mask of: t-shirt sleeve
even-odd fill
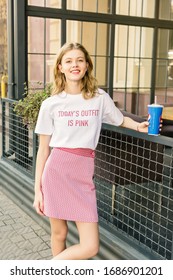
[[[47,103],[43,101],[43,102],[40,108],[39,112],[35,129],[35,133],[40,134],[48,135],[52,135],[53,131],[53,120],[51,116],[49,107]]]
[[[112,99],[109,95],[109,94],[105,92],[104,95],[103,113],[102,122],[105,123],[111,124],[116,126],[120,126],[123,122],[123,115],[120,110],[116,107]]]

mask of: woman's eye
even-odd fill
[[[66,63],[70,63],[72,61],[68,60],[67,59]]]

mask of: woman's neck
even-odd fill
[[[66,84],[64,91],[67,93],[72,94],[80,94],[81,92],[81,84],[73,84],[75,83],[71,84],[67,83],[69,84]]]

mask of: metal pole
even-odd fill
[[[64,18],[62,18],[61,27],[61,45],[65,44],[66,42],[66,19]],[[66,10],[66,3],[67,5],[66,0],[63,0],[62,3],[62,14],[64,10],[65,12]]]
[[[15,72],[14,73],[16,86],[15,89],[15,99],[19,99],[23,97],[24,90],[26,79],[26,27],[26,0],[16,0],[18,1],[14,1],[13,14],[14,12],[14,63],[14,68]]]
[[[7,97],[13,99],[14,97],[14,84],[15,86],[14,79],[14,26],[13,21],[14,23],[13,12],[13,0],[8,0],[7,9],[7,26],[8,42],[7,46],[8,50],[8,88]]]

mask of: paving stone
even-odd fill
[[[12,252],[6,252],[2,254],[1,252],[1,260],[15,260],[16,258],[15,259],[15,254]]]
[[[1,221],[8,220],[11,218],[9,215],[3,214],[5,215],[1,215],[0,218]]]
[[[46,242],[50,242],[50,236],[48,235],[43,235],[45,236],[41,236],[41,239]]]
[[[2,221],[0,221],[0,227],[5,225],[6,224]]]
[[[41,238],[37,237],[35,238],[31,238],[30,240],[31,244],[36,245],[43,243],[43,240]]]
[[[42,255],[40,256],[44,258],[48,258],[52,259],[52,254],[51,249],[47,249],[49,250],[44,250],[39,252],[39,254]]]
[[[12,231],[13,229],[11,225],[3,225],[5,226],[1,226],[0,231],[1,233],[1,231],[4,232]]]
[[[1,251],[2,253],[7,252],[13,252],[15,255],[15,251],[16,252],[18,248],[16,244],[11,242],[9,243],[7,243],[6,246],[2,246],[1,249]]]
[[[14,259],[19,260],[40,260],[41,258],[40,254],[38,252],[32,253],[34,252],[30,253],[29,253],[25,255],[18,256]]]
[[[23,225],[22,224],[17,222],[18,223],[16,223],[12,225],[13,229],[16,229],[23,228]]]
[[[12,238],[11,239],[12,242],[17,243],[21,241],[24,241],[25,240],[23,236],[19,235],[16,236]]]
[[[37,237],[38,236],[34,231],[32,232],[31,232],[24,234],[23,235],[25,239],[31,239]]]
[[[34,230],[37,235],[41,237],[45,237],[43,236],[47,235],[45,231],[46,230],[44,230],[40,228],[41,229],[35,230]]]
[[[10,220],[4,220],[4,222],[6,225],[13,224],[16,222],[12,219],[8,219]]]
[[[25,255],[32,254],[33,253],[32,249],[28,249],[24,248],[25,249],[21,248],[18,248],[15,253],[15,257],[17,258],[21,257],[20,258],[23,256],[27,256]]]
[[[10,199],[4,194],[1,185],[0,188],[0,260],[34,260],[51,259],[52,255],[50,247],[50,234],[48,233],[30,217],[21,209]]]
[[[35,244],[35,246],[33,246],[33,252],[37,252],[38,250],[38,252],[44,250],[51,248],[44,242],[43,242],[39,244]]]
[[[42,229],[41,226],[35,223],[36,224],[32,224],[31,227],[34,231],[36,231]]]
[[[23,248],[28,249],[28,250],[33,248],[33,246],[30,241],[31,240],[27,240],[23,241],[19,242],[18,241],[17,246],[22,249]]]

